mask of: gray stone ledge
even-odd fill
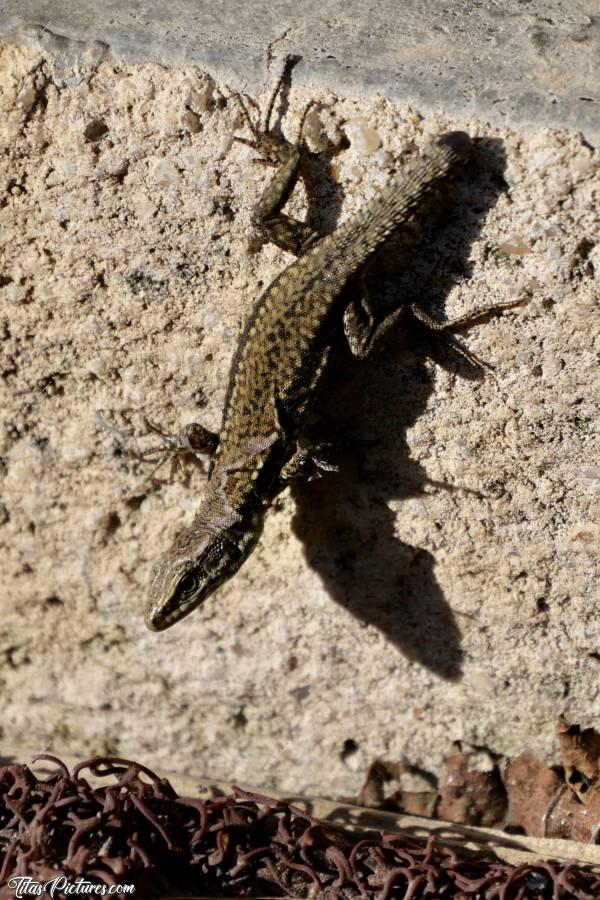
[[[295,72],[296,83],[323,85],[341,95],[384,95],[392,99],[411,102],[425,112],[442,108],[450,115],[475,114],[499,126],[543,125],[578,129],[594,145],[600,138],[600,16],[596,0],[452,0],[442,5],[436,0],[401,3],[385,0],[374,6],[359,0],[293,3],[288,0],[260,0],[251,4],[233,0],[218,7],[204,0],[174,0],[167,4],[153,0],[144,3],[107,0],[99,8],[82,0],[64,0],[58,5],[48,0],[7,0],[0,12],[0,36],[44,44],[53,51],[68,51],[63,36],[71,41],[71,51],[99,41],[107,44],[114,56],[128,63],[152,60],[169,66],[188,62],[205,67],[218,79],[256,94],[265,81],[268,59],[292,52],[303,56]]]

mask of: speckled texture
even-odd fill
[[[148,470],[124,451],[152,445],[144,415],[171,431],[195,419],[218,428],[229,366],[241,325],[259,291],[290,259],[273,247],[249,248],[250,212],[268,173],[250,163],[252,151],[230,142],[240,114],[224,88],[194,68],[123,67],[90,50],[73,71],[58,71],[35,50],[5,47],[0,58],[2,170],[0,277],[2,468],[0,520],[4,582],[0,628],[3,751],[51,748],[76,754],[115,752],[175,771],[195,770],[260,786],[333,795],[354,794],[372,757],[404,758],[435,772],[451,739],[462,738],[507,753],[547,750],[559,711],[584,724],[599,713],[598,529],[591,516],[600,478],[596,438],[600,175],[598,154],[570,131],[499,132],[480,121],[429,116],[387,102],[346,99],[311,117],[308,132],[313,150],[330,150],[331,168],[309,162],[313,215],[323,208],[327,227],[359,207],[405,157],[434,135],[455,127],[479,136],[477,160],[452,192],[453,201],[433,232],[416,232],[405,269],[397,242],[379,265],[401,270],[400,289],[431,296],[430,308],[450,315],[531,292],[531,302],[470,330],[463,343],[497,368],[484,378],[469,377],[468,366],[442,346],[433,363],[419,332],[390,341],[376,360],[358,365],[344,356],[322,407],[355,438],[341,473],[281,496],[251,561],[206,606],[169,632],[153,636],[142,625],[145,584],[150,566],[192,516],[205,485],[201,467],[161,468],[156,481],[144,482]],[[290,135],[309,96],[296,88],[284,127]],[[301,216],[307,200],[300,188],[290,205]]]

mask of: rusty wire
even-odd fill
[[[26,875],[43,883],[59,874],[75,879],[82,876],[100,885],[135,884],[137,897],[199,896],[274,897],[318,897],[322,900],[418,900],[424,898],[467,900],[589,900],[600,897],[600,875],[577,864],[544,861],[517,866],[507,864],[490,853],[476,855],[447,846],[432,837],[427,841],[405,834],[370,832],[355,833],[316,820],[288,803],[237,789],[229,796],[208,800],[178,796],[169,783],[138,762],[99,756],[80,763],[70,772],[59,759],[44,754],[38,758],[57,766],[50,776],[40,777],[26,765],[16,764],[0,768],[0,894],[10,876]],[[111,778],[110,784],[94,788],[82,774],[86,769],[94,776]]]

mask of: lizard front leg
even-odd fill
[[[150,420],[146,419],[146,425],[152,431],[160,435],[163,439],[162,443],[136,453],[137,458],[145,460],[158,454],[158,458],[148,478],[152,476],[164,463],[171,456],[177,457],[181,455],[190,454],[197,458],[203,455],[213,458],[219,442],[219,436],[198,423],[190,423],[182,428],[176,434],[168,434]]]

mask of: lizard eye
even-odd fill
[[[178,595],[183,598],[187,598],[193,595],[197,590],[199,585],[197,573],[191,571],[186,574],[180,582],[178,586]]]

